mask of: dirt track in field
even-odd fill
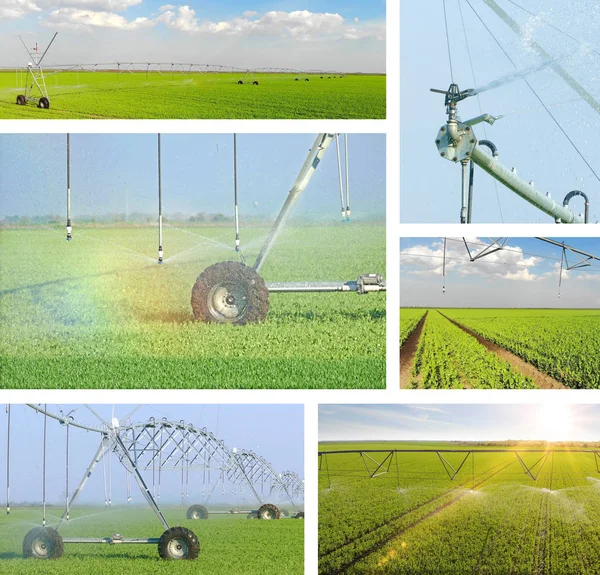
[[[408,387],[410,381],[414,355],[417,349],[423,327],[425,321],[428,313],[428,310],[421,319],[411,334],[400,349],[400,388]]]
[[[535,367],[522,359],[503,348],[493,343],[466,327],[439,312],[445,318],[457,327],[473,337],[488,350],[508,362],[514,367],[523,375],[532,378],[536,386],[543,389],[568,389],[565,385],[539,370]]]

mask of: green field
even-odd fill
[[[112,72],[65,72],[48,77],[47,84],[51,104],[49,110],[38,109],[34,103],[24,106],[16,106],[16,96],[24,91],[20,87],[22,82],[14,71],[0,72],[0,118],[69,119],[73,118],[170,119],[384,119],[386,114],[386,76],[352,75],[334,78],[310,76],[310,81],[295,81],[295,75],[255,74],[258,86],[251,83],[236,84],[243,74],[207,74],[177,75],[151,73],[147,81],[145,73],[119,74]]]
[[[600,310],[492,309],[429,309],[414,356],[410,358],[412,367],[410,381],[402,382],[404,386],[435,388],[522,388],[542,386],[536,376],[530,374],[528,367],[532,367],[558,384],[572,388],[600,388]],[[422,315],[425,310],[401,309],[401,346],[418,324],[415,318]],[[460,326],[473,332],[501,349],[493,351]],[[514,362],[503,350],[521,359],[523,363]]]
[[[214,262],[239,258],[232,249],[233,235],[230,227],[165,227],[165,264],[156,264],[157,232],[153,227],[75,227],[72,242],[66,242],[63,226],[0,230],[0,353],[1,357],[0,388],[385,388],[385,292],[360,296],[355,293],[301,294],[271,294],[269,315],[264,323],[242,326],[194,322],[190,303],[191,290],[198,274]],[[286,228],[260,273],[268,281],[351,280],[366,272],[385,272],[385,225],[354,223],[326,227],[300,226]],[[245,228],[242,241],[250,265],[261,246],[268,228]]]
[[[477,453],[470,457],[452,482],[435,453],[402,453],[392,459],[389,472],[371,479],[359,454],[330,455],[321,462],[319,474],[319,570],[321,574],[360,573],[450,575],[504,575],[509,574],[596,575],[600,564],[600,476],[591,453],[555,453],[534,468],[535,481],[525,474],[514,453]],[[479,449],[483,447],[449,443],[388,443],[327,443],[319,445],[322,451],[341,449]],[[526,466],[533,466],[543,453],[522,453]],[[465,454],[442,454],[457,469]],[[372,454],[380,463],[386,454]],[[369,461],[371,471],[377,466]]]
[[[245,516],[213,516],[203,521],[189,521],[185,519],[185,509],[167,508],[164,513],[170,525],[181,525],[194,531],[200,542],[200,556],[194,561],[164,561],[159,558],[156,545],[124,545],[66,544],[64,555],[58,560],[22,559],[22,542],[25,535],[32,528],[41,525],[41,508],[13,508],[10,516],[0,514],[0,572],[15,575],[41,574],[56,575],[80,573],[105,575],[144,574],[235,574],[262,575],[273,571],[273,566],[285,573],[304,574],[304,529],[302,520],[284,519],[273,521],[247,520]],[[74,510],[71,521],[59,530],[63,537],[109,537],[116,532],[126,537],[160,537],[164,529],[151,510],[123,507],[110,509],[83,507]],[[50,508],[47,513],[50,526],[54,525],[62,510]]]

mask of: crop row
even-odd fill
[[[426,388],[461,388],[468,386],[475,388],[498,388],[519,389],[535,387],[531,379],[522,375],[508,363],[489,351],[474,338],[450,322],[439,313],[429,313],[425,322],[416,353],[412,372],[414,385],[420,385]]]
[[[420,321],[425,314],[426,310],[424,309],[405,308],[401,310],[400,319],[400,346],[402,346],[418,325]]]

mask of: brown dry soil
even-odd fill
[[[409,387],[411,376],[411,371],[413,364],[413,360],[420,338],[424,323],[428,314],[428,310],[421,319],[413,331],[400,349],[400,388]]]

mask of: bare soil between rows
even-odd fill
[[[408,387],[410,383],[411,373],[415,353],[417,349],[423,327],[428,314],[427,310],[413,331],[401,347],[400,350],[400,388]]]

